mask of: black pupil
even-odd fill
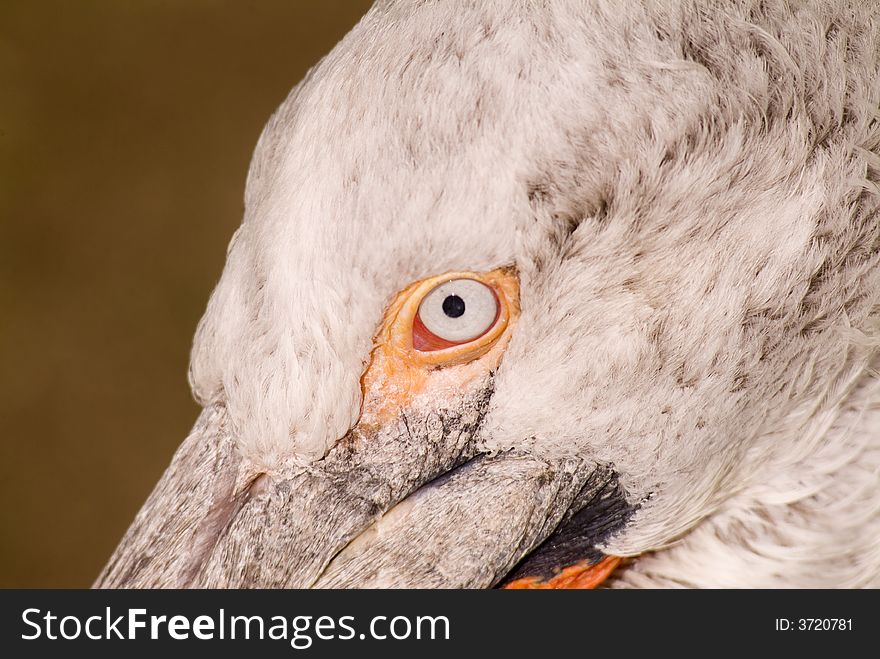
[[[442,306],[443,311],[449,318],[457,318],[463,315],[465,311],[465,303],[463,299],[455,294],[451,294],[444,299]]]

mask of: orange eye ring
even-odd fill
[[[375,337],[369,363],[361,378],[363,398],[360,422],[367,425],[388,422],[430,388],[434,391],[454,390],[494,369],[500,361],[519,315],[519,282],[514,268],[505,267],[483,273],[452,272],[415,282],[398,293],[390,303]],[[473,338],[459,342],[439,340],[428,345],[422,342],[419,314],[421,304],[425,297],[444,283],[456,279],[474,280],[490,289],[497,304],[494,320],[486,325],[486,330]]]
[[[484,355],[505,332],[512,315],[518,313],[518,282],[512,268],[502,268],[484,273],[464,272],[452,272],[426,279],[416,283],[402,293],[400,307],[392,324],[390,338],[400,352],[406,353],[410,361],[431,367],[438,367],[465,363]],[[497,309],[494,321],[484,333],[473,339],[460,342],[449,341],[433,334],[426,328],[419,317],[419,309],[424,298],[442,284],[459,279],[473,280],[487,286],[493,293],[497,302]]]

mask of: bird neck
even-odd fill
[[[612,585],[619,587],[820,587],[848,588],[880,585],[880,397],[879,360],[875,358],[835,385],[823,404],[803,411],[790,420],[789,431],[769,438],[778,443],[735,494],[673,547],[640,557]]]

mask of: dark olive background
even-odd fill
[[[198,414],[185,380],[192,334],[223,266],[226,245],[241,218],[243,189],[250,155],[263,124],[294,84],[349,30],[371,3],[366,0],[139,0],[15,1],[0,1],[0,496],[0,587],[65,587],[90,585]]]

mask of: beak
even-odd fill
[[[412,415],[366,436],[356,427],[321,462],[286,473],[254,473],[238,455],[222,405],[206,409],[95,584],[99,588],[203,587],[309,588],[400,587],[417,588],[484,588],[503,583],[515,588],[580,587],[609,563],[595,546],[625,523],[632,512],[612,470],[572,458],[546,459],[518,450],[492,456],[474,453],[474,435],[489,399],[484,386],[463,396],[455,408],[419,417]]]
[[[315,587],[343,588],[360,587],[389,588],[486,588],[502,583],[507,588],[595,587],[609,575],[620,559],[602,555],[594,546],[626,522],[632,509],[626,503],[612,471],[573,459],[545,460],[523,452],[513,451],[499,455],[478,457],[417,491],[374,523],[335,557],[316,582]],[[596,520],[595,513],[603,513],[601,528],[586,529],[579,524],[584,516]]]
[[[437,284],[432,280],[418,282],[401,293],[390,307],[376,340],[377,346],[362,380],[364,403],[360,420],[321,460],[305,465],[286,465],[263,472],[240,456],[225,407],[218,403],[205,409],[94,586],[99,587],[282,587],[490,587],[504,582],[515,588],[589,584],[610,564],[595,546],[623,525],[632,511],[611,469],[575,458],[546,458],[520,449],[491,456],[480,451],[478,432],[492,396],[492,379],[518,311],[515,275],[506,269],[481,275],[492,284],[504,306],[488,340],[423,355],[413,350],[411,340],[413,317],[423,296]]]

